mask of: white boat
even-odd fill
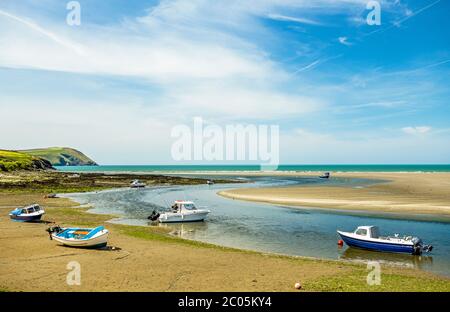
[[[98,248],[106,246],[109,233],[109,231],[102,226],[94,228],[64,228],[57,232],[51,234],[52,239],[57,241],[67,246],[76,247],[91,247]]]
[[[424,245],[421,239],[417,237],[407,236],[401,237],[397,234],[394,236],[388,236],[384,237],[380,236],[378,227],[374,226],[358,226],[354,232],[349,232],[337,231],[343,240],[348,246],[371,250],[378,251],[407,253],[417,255],[423,252],[430,252],[434,248],[430,245]]]
[[[133,188],[143,188],[147,185],[146,184],[138,180],[135,180],[131,182],[130,187]]]
[[[204,221],[207,216],[210,212],[210,210],[202,209],[198,209],[192,201],[185,201],[177,200],[171,207],[172,211],[163,213],[160,214],[158,220],[161,223],[183,222],[187,222]]]

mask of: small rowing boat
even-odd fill
[[[42,216],[46,213],[45,212],[38,204],[35,204],[28,206],[14,209],[14,210],[9,213],[10,218],[15,221],[27,222],[36,221],[40,220]]]
[[[102,226],[94,228],[65,228],[59,229],[55,232],[51,234],[51,238],[67,246],[75,247],[94,248],[106,247],[109,231]]]
[[[430,252],[434,248],[430,245],[424,245],[421,239],[417,237],[407,236],[401,237],[397,234],[393,236],[388,236],[384,237],[380,236],[378,227],[374,226],[358,226],[354,232],[349,232],[337,231],[341,238],[348,246],[377,251],[407,253],[415,255],[419,255],[423,252]]]

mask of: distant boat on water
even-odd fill
[[[143,188],[147,185],[139,180],[135,180],[131,182],[130,187],[133,188]]]
[[[378,227],[374,226],[358,226],[354,232],[349,232],[337,231],[341,238],[348,246],[377,251],[407,253],[415,255],[419,255],[423,252],[430,252],[434,248],[430,245],[424,245],[420,238],[411,236],[399,237],[399,235],[384,237],[380,236]]]
[[[14,210],[9,213],[10,218],[15,221],[27,222],[36,221],[40,220],[42,216],[46,213],[45,212],[38,204],[33,204],[28,206],[14,209]]]
[[[320,176],[318,177],[324,179],[329,179],[331,175],[330,176],[330,172],[325,172]]]

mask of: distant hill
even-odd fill
[[[20,150],[19,152],[38,157],[48,160],[53,166],[70,166],[93,165],[97,165],[97,163],[76,149],[64,147],[49,147],[51,148],[34,149],[24,150]]]
[[[41,170],[49,169],[53,169],[52,164],[48,161],[39,157],[34,156],[14,151],[4,150],[0,150],[0,171],[30,170],[34,170],[43,169]]]

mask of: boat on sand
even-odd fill
[[[15,221],[27,222],[38,221],[41,219],[41,218],[43,214],[44,216],[45,212],[38,204],[34,204],[24,207],[20,207],[15,209],[9,213],[10,218]]]
[[[55,232],[51,233],[51,239],[61,243],[64,245],[73,247],[96,248],[106,247],[109,231],[102,226],[94,228],[58,228]]]

